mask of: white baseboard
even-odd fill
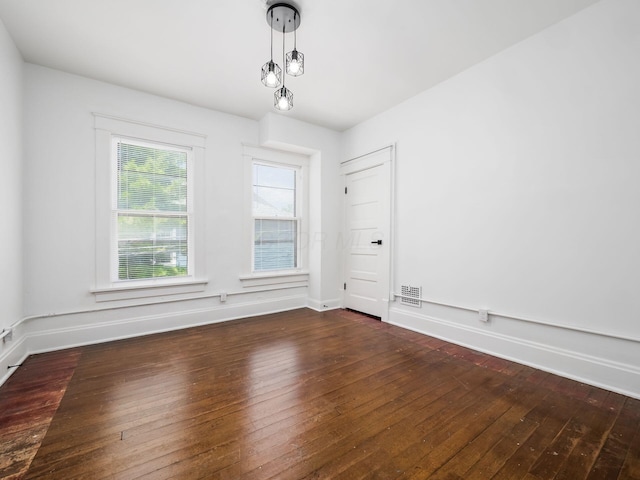
[[[8,366],[22,363],[29,355],[100,343],[233,320],[307,307],[307,294],[298,294],[284,297],[262,298],[234,304],[216,304],[208,307],[179,311],[138,315],[133,314],[137,307],[118,311],[117,318],[103,319],[104,312],[90,312],[79,314],[60,315],[55,317],[29,321],[21,325],[14,333],[13,340],[3,345],[0,354],[0,386],[4,383],[16,369]]]
[[[26,359],[29,354],[24,336],[17,336],[15,331],[13,337],[15,339],[4,343],[2,351],[0,354],[0,386],[16,371],[15,365],[19,365]]]
[[[637,362],[638,342],[588,333],[582,333],[548,325],[522,324],[516,325],[516,320],[501,319],[477,326],[465,321],[460,312],[454,312],[447,318],[415,312],[399,307],[391,307],[389,311],[389,323],[499,357],[640,399],[640,366]],[[136,309],[124,309],[115,317],[105,316],[99,312],[84,313],[80,315],[66,315],[27,322],[13,332],[13,340],[0,345],[0,385],[6,381],[15,369],[8,366],[22,363],[28,355],[180,329],[307,307],[317,311],[324,311],[341,307],[339,300],[319,301],[309,299],[304,293],[285,297],[255,299],[236,304],[220,304],[171,312],[156,311],[142,315],[133,313]]]
[[[460,312],[451,312],[456,321],[440,318],[406,310],[402,308],[392,307],[389,312],[389,323],[479,351],[598,387],[640,399],[640,366],[637,361],[640,346],[636,340],[626,340],[585,332],[578,332],[555,326],[532,324],[513,325],[518,320],[503,319],[476,327],[461,320]]]
[[[326,300],[322,301],[313,299],[308,299],[307,307],[311,309],[320,312],[341,308],[340,299]]]

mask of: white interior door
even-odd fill
[[[345,264],[344,307],[382,318],[386,317],[389,293],[390,211],[390,149],[383,150],[362,158],[363,162],[352,165],[345,175]]]

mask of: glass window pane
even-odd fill
[[[296,196],[296,170],[292,168],[253,164],[253,200],[252,207],[254,216],[290,217],[296,217],[296,212],[295,198]]]
[[[181,151],[169,150],[119,142],[117,146],[118,196],[118,209],[143,210],[187,211],[187,152]]]
[[[297,220],[272,220],[256,219],[254,230],[254,271],[292,269],[297,267]]]
[[[254,216],[266,216],[295,217],[295,190],[256,186],[253,186],[253,212]]]
[[[290,189],[295,189],[295,170],[290,168],[264,165],[258,164],[254,164],[254,185],[259,186],[266,186]]]
[[[160,145],[152,145],[118,139],[116,143],[117,193],[117,207],[120,211],[117,220],[118,279],[123,280],[186,276],[188,272],[188,210],[188,151]],[[181,215],[165,215],[155,212],[173,212]]]
[[[188,222],[186,216],[152,216],[119,214],[118,219],[118,278],[122,280],[186,276],[188,267]]]

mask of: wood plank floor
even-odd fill
[[[79,479],[168,479],[489,479],[640,479],[640,401],[475,352],[350,312],[338,311],[319,313],[304,309],[72,350],[77,366],[40,446],[24,478]]]
[[[23,477],[37,451],[64,394],[67,386],[78,362],[80,354],[79,350],[66,350],[33,356],[20,368],[19,372],[10,377],[0,389],[0,478],[8,480],[17,480]]]

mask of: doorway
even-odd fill
[[[391,214],[391,181],[392,147],[388,147],[342,163],[341,172],[344,177],[344,246],[343,250],[344,284],[343,307],[377,317],[386,320],[390,290]]]

